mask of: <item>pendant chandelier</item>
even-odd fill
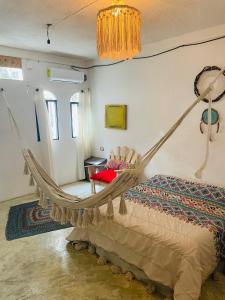
[[[125,5],[124,0],[114,0],[111,6],[104,9],[100,10],[97,16],[97,48],[98,56],[102,59],[122,60],[131,58],[138,54],[141,50],[141,21],[140,12],[135,8]]]

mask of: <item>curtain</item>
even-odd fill
[[[43,90],[36,90],[35,93],[35,104],[37,115],[39,121],[39,125],[41,140],[40,144],[39,142],[44,167],[49,175],[56,181],[55,174],[53,156],[52,140],[51,138],[49,120],[47,108],[46,104],[44,99]]]
[[[92,135],[91,122],[92,124],[91,115],[91,100],[90,91],[88,88],[87,90],[81,91],[79,94],[78,116],[78,128],[77,147],[76,151],[77,161],[77,176],[78,180],[81,180],[85,178],[84,165],[84,160],[90,157],[91,155]]]

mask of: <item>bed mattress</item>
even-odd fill
[[[114,219],[109,221],[106,217],[106,206],[101,208],[101,219],[97,227],[91,224],[86,228],[75,228],[67,239],[88,241],[108,251],[113,252],[129,263],[143,270],[149,279],[174,289],[174,300],[197,300],[200,295],[202,284],[213,271],[217,265],[219,259],[224,258],[224,245],[225,223],[224,217],[225,193],[224,189],[209,185],[199,184],[169,176],[157,175],[131,189],[124,195],[128,211],[127,215],[122,216],[118,213],[120,198],[114,200]]]

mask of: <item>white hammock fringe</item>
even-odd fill
[[[113,219],[114,215],[114,210],[112,200],[111,194],[108,198],[107,210],[106,215],[108,219]]]
[[[100,211],[99,207],[96,207],[92,210],[94,211],[94,215],[93,219],[92,224],[97,225],[99,224],[100,218]]]
[[[89,222],[92,223],[93,222],[94,214],[94,209],[93,208],[89,208],[88,210]]]
[[[43,194],[42,203],[42,207],[45,209],[49,208],[48,207],[48,201],[46,196],[44,192]]]
[[[127,209],[125,199],[123,195],[121,195],[120,203],[119,212],[120,215],[126,215],[127,213]]]
[[[39,200],[39,204],[42,208],[43,206],[43,193],[41,190]]]
[[[83,220],[82,214],[82,210],[80,209],[78,213],[78,215],[76,227],[80,228],[81,226],[82,228],[82,218]]]
[[[24,167],[24,175],[29,175],[29,170],[27,162],[25,162]]]
[[[36,194],[39,198],[40,196],[40,189],[37,185],[36,190]]]
[[[60,207],[57,205],[56,204],[55,211],[55,221],[60,222],[61,221],[61,217],[62,213]]]
[[[67,213],[67,209],[64,207],[62,207],[60,208],[62,212],[61,216],[61,220],[60,221],[61,225],[63,225],[67,224],[67,215],[66,217]]]
[[[30,174],[29,185],[30,186],[34,186],[35,184],[34,179],[32,175],[33,174]]]
[[[71,209],[67,208],[66,211],[66,217],[67,223],[70,223],[71,219],[72,213]]]
[[[81,227],[83,228],[87,228],[89,223],[89,218],[88,211],[89,210],[85,209],[83,214],[83,218]]]
[[[70,223],[72,225],[75,227],[77,224],[78,217],[78,213],[76,209],[72,209]]]
[[[54,203],[53,202],[52,207],[50,213],[50,217],[54,220],[55,220],[56,214],[56,204]]]

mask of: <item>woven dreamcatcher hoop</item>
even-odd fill
[[[194,83],[194,91],[196,96],[200,96],[201,93],[200,92],[198,86],[199,81],[202,76],[205,72],[216,71],[221,71],[222,69],[216,66],[205,66],[202,71],[196,76]],[[223,92],[214,99],[212,99],[212,102],[216,102],[220,100],[225,94],[225,89]],[[203,101],[207,103],[210,101],[206,98],[204,98]],[[223,74],[225,77],[225,72]]]

